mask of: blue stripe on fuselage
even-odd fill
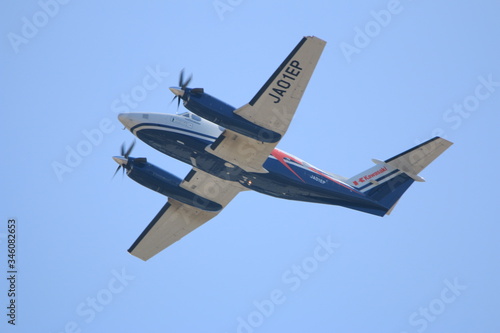
[[[313,171],[303,166],[290,162],[285,162],[300,178],[290,171],[287,167],[271,155],[262,166],[270,173],[262,174],[245,172],[241,170],[241,174],[232,180],[238,181],[249,188],[270,195],[287,199],[332,204],[340,204],[349,200],[359,201],[360,205],[366,204],[370,201],[363,193],[339,180],[334,180],[324,176],[319,172]],[[187,129],[162,124],[150,123],[140,123],[131,129],[139,138],[154,148],[187,164],[192,164],[191,156],[196,153],[197,158],[209,164],[224,166],[224,161],[205,151],[205,147],[215,141],[215,137]],[[197,166],[212,174],[215,170],[204,168],[202,164]],[[253,179],[252,185],[245,183],[243,179],[247,181]],[[224,174],[223,170],[219,168],[217,174]]]
[[[166,124],[152,123],[141,123],[131,128],[130,131],[135,134],[134,131],[140,131],[140,127],[147,126],[156,126],[168,129],[170,129],[195,135],[203,137],[211,141],[211,142],[215,141],[216,137],[215,137],[201,133],[196,131],[190,130],[185,129],[174,126],[164,125]]]
[[[338,192],[351,195],[355,193],[357,196],[364,197],[359,191],[346,184],[344,184],[338,180],[333,181],[333,180],[326,177],[319,173],[306,168],[297,166],[295,163],[286,163],[300,178],[299,178],[294,174],[278,160],[274,158],[268,158],[263,167],[272,174],[277,174],[287,179],[290,184],[295,184],[299,188],[307,184],[309,189],[316,189],[321,192],[330,191]]]

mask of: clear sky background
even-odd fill
[[[500,99],[499,1],[366,0],[362,1],[122,1],[118,2],[43,0],[3,3],[0,11],[1,69],[0,85],[1,127],[0,312],[0,332],[385,332],[500,332],[500,296],[498,190]],[[236,107],[246,104],[304,35],[315,35],[328,42],[290,128],[278,147],[325,170],[349,177],[371,166],[371,158],[386,159],[438,134],[456,143],[421,174],[428,182],[413,184],[389,217],[381,218],[338,207],[281,200],[250,192],[241,193],[220,215],[146,263],[125,252],[164,204],[165,198],[120,175],[111,180],[116,164],[110,157],[119,153],[120,145],[134,138],[116,119],[119,111],[176,113],[169,86],[176,86],[181,68],[195,75],[192,84]],[[7,219],[17,219],[16,326],[8,325]],[[138,141],[132,156],[141,156],[183,178],[191,168]]]

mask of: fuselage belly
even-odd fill
[[[335,175],[328,174],[289,154],[277,149],[269,157],[263,166],[267,173],[248,172],[236,166],[230,164],[206,151],[206,147],[212,144],[222,132],[222,128],[205,120],[201,120],[189,113],[179,115],[170,115],[150,114],[149,118],[162,117],[156,121],[138,120],[133,113],[125,115],[136,124],[130,129],[138,138],[152,147],[165,154],[222,179],[238,182],[247,188],[261,193],[284,199],[345,206],[368,205],[371,201],[362,194],[346,184],[340,179],[334,179]]]

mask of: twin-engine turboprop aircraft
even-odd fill
[[[235,108],[204,92],[202,88],[187,88],[190,80],[184,81],[182,71],[179,86],[170,89],[189,111],[182,114],[134,113],[119,114],[118,118],[134,135],[152,147],[193,167],[185,178],[181,179],[148,162],[146,158],[129,157],[132,147],[113,158],[131,179],[168,197],[168,201],[129,249],[131,254],[143,260],[149,259],[176,241],[214,217],[241,191],[252,190],[279,198],[342,206],[379,216],[388,215],[400,198],[414,181],[424,181],[418,174],[453,143],[437,137],[385,161],[373,160],[376,165],[350,178],[323,171],[300,159],[276,148],[288,127],[326,43],[317,37],[304,37],[252,99],[240,108]]]

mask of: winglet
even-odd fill
[[[402,171],[416,181],[426,181],[418,175],[421,171],[453,144],[453,143],[440,137],[435,137],[427,141],[389,159],[383,162],[393,167]]]

